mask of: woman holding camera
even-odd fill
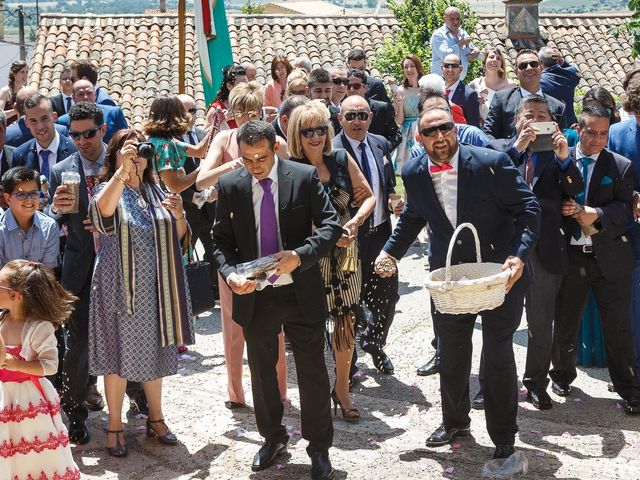
[[[146,430],[148,436],[156,436],[161,443],[175,445],[177,440],[165,423],[162,408],[162,377],[177,373],[178,363],[177,345],[193,343],[192,315],[182,258],[184,252],[189,248],[190,237],[180,194],[165,194],[154,181],[151,163],[140,154],[138,143],[146,140],[137,130],[127,129],[116,133],[110,141],[105,158],[103,171],[90,204],[91,222],[100,234],[100,243],[92,282],[89,321],[89,347],[90,373],[104,376],[105,390],[109,412],[107,431],[107,450],[110,455],[122,457],[128,453],[121,421],[122,406],[127,380],[143,382],[149,408]]]
[[[183,137],[190,128],[190,121],[189,114],[177,96],[173,95],[164,95],[155,99],[151,105],[148,119],[141,127],[155,148],[155,153],[153,159],[153,167],[161,180],[170,192],[179,193],[188,188],[194,183],[199,172],[199,168],[186,175],[183,166],[187,157],[204,158],[207,152],[214,128],[210,129],[200,143],[193,145],[177,140]]]

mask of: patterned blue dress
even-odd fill
[[[394,152],[394,167],[396,174],[400,174],[402,170],[402,166],[411,158],[410,152],[416,141],[415,138],[418,127],[418,117],[419,113],[418,109],[420,98],[417,88],[405,88],[403,98],[404,121],[401,127],[402,138],[402,142]]]

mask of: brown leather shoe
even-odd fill
[[[89,386],[88,390],[87,395],[84,402],[85,406],[90,410],[95,411],[99,411],[103,409],[105,405],[103,398],[101,394],[97,389],[97,385],[94,384]]]

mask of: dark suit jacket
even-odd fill
[[[104,137],[104,142],[108,144],[109,141],[115,132],[119,130],[129,128],[123,112],[121,108],[107,105],[98,104],[98,107],[103,111],[104,121],[107,126],[106,133]],[[68,129],[70,126],[69,115],[66,114],[61,117],[59,117],[57,123],[66,126]]]
[[[2,149],[3,153],[0,168],[0,178],[8,170],[13,167],[13,153],[15,149],[11,146],[5,145]]]
[[[379,135],[367,133],[366,139],[373,153],[377,168],[376,173],[381,183],[384,198],[376,198],[376,202],[383,202],[386,206],[390,194],[395,193],[395,176],[391,159],[391,146],[388,140]],[[343,131],[333,139],[333,148],[344,148],[362,169],[357,156]],[[390,227],[391,225],[389,211],[386,217]],[[365,228],[359,229],[359,234],[365,234]],[[373,214],[368,217],[367,221],[373,220]]]
[[[336,135],[341,132],[342,128],[339,122],[338,117],[338,116],[340,112],[340,108],[337,107],[331,104],[327,107],[330,113],[330,120],[334,130],[334,135]]]
[[[498,139],[510,138],[516,135],[515,122],[515,115],[516,109],[522,98],[520,87],[514,87],[496,92],[493,98],[492,103],[483,128],[484,132],[489,136]],[[558,124],[562,126],[562,118],[564,114],[565,107],[562,102],[548,95],[543,93],[543,95],[549,104],[550,109]]]
[[[31,132],[27,126],[26,127],[24,116],[16,122],[7,127],[5,138],[5,144],[14,147],[18,147],[30,140],[34,138]],[[65,126],[56,124],[55,128],[61,135],[68,136],[68,130]]]
[[[52,105],[53,110],[58,114],[58,118],[68,113],[66,110],[62,93],[58,93],[58,94],[51,97],[50,98]]]
[[[185,212],[191,217],[195,215],[199,215],[208,216],[212,222],[215,215],[215,203],[209,203],[205,202],[200,209],[192,203],[193,195],[198,191],[195,187],[195,183],[181,193]],[[183,167],[186,174],[193,172],[200,164],[201,159],[191,157],[187,157]],[[195,131],[198,142],[202,141],[206,134],[205,130],[196,127]]]
[[[39,157],[37,151],[36,140],[32,139],[14,151],[12,166],[26,166],[29,168],[40,171]],[[58,163],[77,151],[74,143],[68,138],[65,136],[61,135],[57,152],[56,163]]]
[[[600,154],[595,164],[589,185],[586,204],[598,210],[599,218],[595,225],[601,230],[591,237],[598,264],[605,278],[611,280],[625,276],[630,275],[634,267],[634,258],[630,241],[627,232],[629,224],[633,221],[631,209],[635,184],[635,170],[633,164],[624,157],[604,149]],[[564,217],[569,239],[572,231],[577,222],[570,217]],[[576,148],[570,148],[570,158],[575,162]]]
[[[273,126],[277,136],[279,136],[286,140],[287,136],[286,137],[286,132],[283,131],[278,120],[280,119],[276,118],[271,123],[272,127]]]
[[[318,178],[315,168],[285,160],[278,162],[278,184],[279,223],[282,246],[286,250],[296,250],[302,265],[292,272],[293,283],[299,306],[306,320],[310,322],[322,322],[326,320],[327,312],[323,281],[318,262],[320,257],[327,255],[340,237],[342,231],[338,216]],[[216,266],[224,279],[236,270],[237,264],[253,260],[259,257],[252,197],[252,175],[243,167],[222,176],[219,182],[219,196],[217,201],[216,220],[212,230],[212,234],[216,249],[214,254]],[[269,312],[254,312],[256,292],[245,295],[233,295],[233,320],[243,327],[249,326],[255,315],[269,315]]]
[[[577,122],[574,110],[574,102],[575,90],[580,82],[580,76],[577,67],[565,61],[561,66],[557,64],[547,68],[542,73],[540,82],[541,90],[545,93],[565,104],[565,113],[562,124],[560,124],[561,128],[568,128],[572,125]]]
[[[367,82],[368,88],[365,94],[365,98],[368,100],[374,100],[381,101],[387,103],[391,105],[392,103],[389,97],[382,81],[379,79],[369,76],[367,76]]]
[[[483,148],[460,145],[458,165],[457,223],[471,222],[476,228],[479,236],[483,261],[502,263],[512,254],[525,262],[538,237],[540,225],[540,208],[535,196],[522,180],[520,174],[506,154]],[[426,154],[410,161],[403,167],[402,176],[408,200],[396,228],[383,250],[399,260],[411,245],[422,228],[428,223],[431,237],[430,265],[432,270],[445,266],[448,246],[454,230],[438,200],[428,168],[428,160]],[[467,229],[460,234],[452,256],[452,264],[476,262],[475,244],[472,233]],[[514,289],[526,288],[530,273],[525,269],[523,276],[515,285]]]
[[[49,185],[49,194],[52,199],[57,188],[61,183],[62,172],[73,171],[80,173],[81,182],[79,188],[80,195],[79,202],[79,212],[75,214],[56,215],[52,213],[50,206],[46,210],[47,214],[58,221],[59,226],[66,222],[67,230],[65,248],[63,258],[61,282],[63,286],[75,295],[78,295],[93,272],[93,261],[95,257],[93,235],[84,228],[83,220],[87,217],[89,202],[83,166],[78,154],[74,153],[62,161],[57,163],[52,167]]]
[[[563,199],[575,197],[583,190],[583,182],[581,173],[575,163],[570,161],[563,165],[562,171],[560,161],[553,152],[537,152],[537,160],[535,164],[533,192],[536,196],[541,208],[541,224],[539,238],[535,247],[542,265],[549,273],[556,274],[564,273],[568,265],[567,247],[566,242],[571,233],[562,227],[564,219],[561,213],[561,204]],[[518,168],[522,169],[527,159],[527,152],[518,153],[513,147],[516,138],[508,140],[492,140],[487,147],[506,152]]]
[[[480,127],[480,121],[479,104],[477,92],[460,80],[452,96],[451,101],[462,108],[467,124]]]
[[[402,135],[395,121],[395,112],[392,104],[374,100],[368,100],[369,105],[373,115],[372,121],[369,129],[369,133],[380,135],[389,140],[392,150],[395,150],[402,141]]]

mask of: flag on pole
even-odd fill
[[[233,58],[225,8],[223,0],[194,0],[196,36],[200,60],[202,81],[206,104],[209,105],[213,100],[222,82],[222,68],[233,63]]]

